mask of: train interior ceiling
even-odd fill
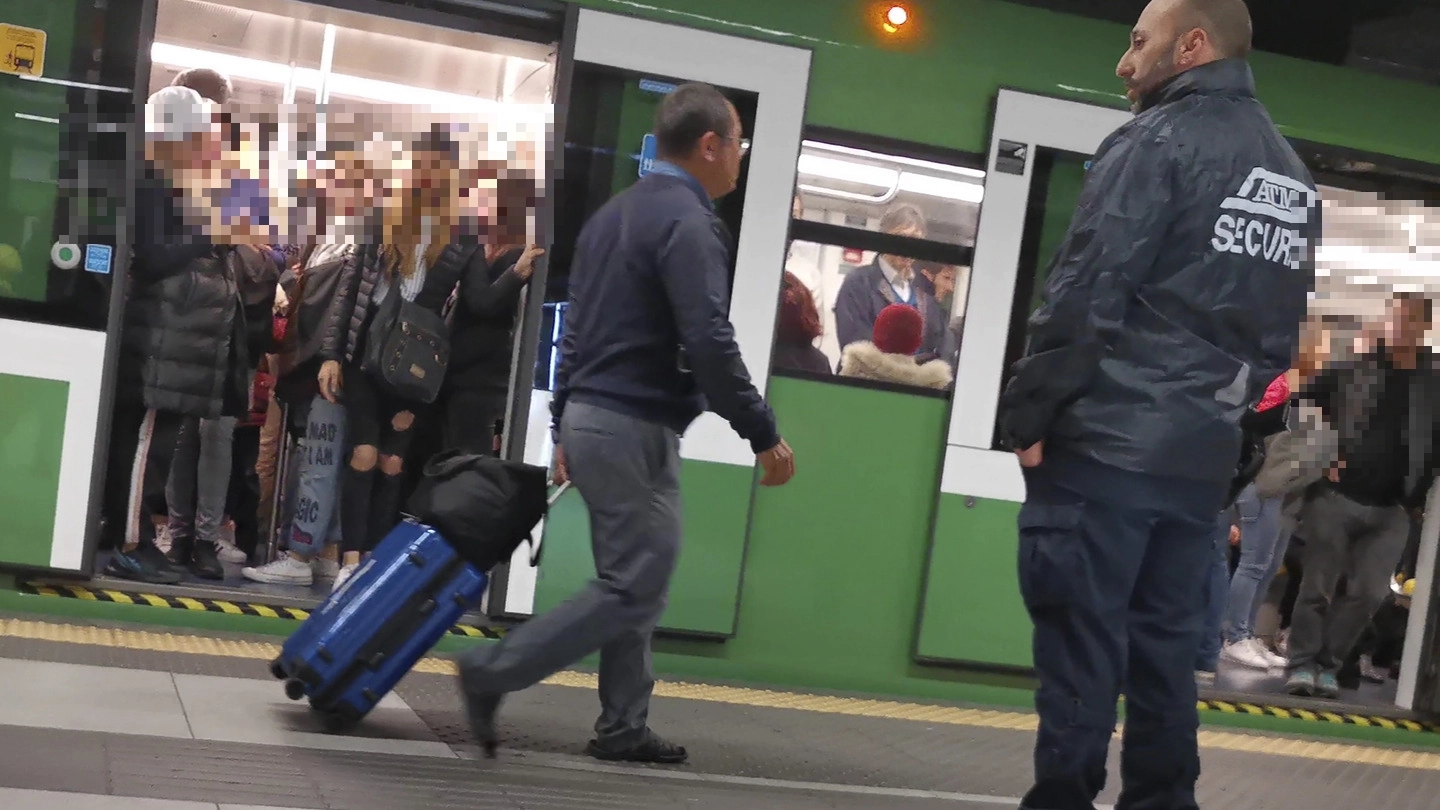
[[[515,150],[517,143],[529,144],[539,156],[550,146],[547,128],[554,119],[555,47],[286,0],[159,0],[149,90],[166,85],[183,69],[209,66],[229,75],[235,88],[234,107],[250,126],[274,125],[273,161],[299,161],[322,127],[357,122],[356,136],[404,141],[434,120],[461,125],[476,153]],[[1318,252],[1313,312],[1343,325],[1383,318],[1385,300],[1395,291],[1414,290],[1440,295],[1440,210],[1415,200],[1440,200],[1440,182],[1425,177],[1396,178],[1331,171],[1316,173],[1323,183],[1325,235]],[[800,158],[797,196],[801,220],[875,232],[886,212],[901,204],[918,208],[926,222],[925,240],[954,247],[959,257],[974,248],[985,185],[982,157],[921,158],[830,142],[829,133],[804,141]],[[820,346],[832,362],[838,358],[833,307],[844,274],[873,260],[874,253],[838,245],[796,241],[786,267],[811,288],[825,323]],[[236,566],[228,566],[224,583],[188,581],[170,591],[307,608],[320,603],[330,586],[320,581],[307,591],[243,581]],[[1250,673],[1223,666],[1216,688],[1228,692],[1276,694],[1284,689],[1278,674]],[[1347,693],[1348,702],[1377,706],[1394,704],[1395,682],[1390,678]],[[964,317],[969,278],[969,264],[957,260],[951,317]],[[320,100],[357,113],[327,122],[316,114]],[[1257,629],[1273,633],[1278,617],[1267,608]],[[127,590],[133,585],[106,579],[104,587]],[[1278,577],[1276,598],[1286,578]]]

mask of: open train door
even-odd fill
[[[513,398],[507,453],[531,463],[549,465],[552,453],[549,412],[556,348],[564,313],[568,275],[580,226],[605,202],[650,171],[656,158],[652,122],[659,101],[679,84],[696,81],[719,87],[736,106],[751,144],[738,189],[717,203],[717,212],[734,239],[730,314],[742,356],[762,394],[766,387],[810,73],[811,51],[694,28],[572,7],[558,62],[550,195],[555,217],[544,301],[528,301],[526,316],[539,332],[531,358],[517,357],[517,374],[534,374],[528,402]],[[661,628],[710,636],[732,635],[754,479],[753,451],[714,413],[706,413],[687,431],[681,444],[682,478],[688,496],[700,485],[704,501],[728,505],[702,532],[687,531],[687,547],[672,588],[670,610]],[[547,538],[537,599],[537,570],[518,558],[497,576],[486,607],[488,614],[522,617],[539,611],[593,576],[593,562],[579,498],[572,492],[552,510],[550,523],[558,525],[561,513],[579,518]]]
[[[1396,699],[1397,706],[1433,718],[1440,718],[1440,601],[1433,598],[1440,573],[1440,510],[1436,503],[1440,484],[1432,489],[1426,508],[1415,570],[1415,589],[1409,598],[1410,613]]]

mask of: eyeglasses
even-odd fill
[[[746,155],[750,151],[752,143],[750,138],[739,138],[728,136],[721,136],[724,140],[737,142],[742,156]]]

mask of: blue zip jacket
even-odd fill
[[[731,244],[708,196],[697,180],[670,164],[660,163],[657,170],[607,202],[582,229],[570,273],[569,298],[552,407],[556,435],[565,407],[572,399],[683,431],[708,407],[728,422],[759,454],[780,442],[774,415],[750,380],[728,317]]]

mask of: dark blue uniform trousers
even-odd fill
[[[1040,720],[1035,756],[1035,784],[1022,803],[1023,810],[1090,810],[1106,783],[1107,757],[1117,720],[1117,703],[1123,691],[1125,699],[1120,810],[1195,810],[1195,784],[1199,775],[1197,689],[1193,669],[1205,622],[1205,591],[1214,552],[1215,517],[1223,502],[1229,482],[1200,482],[1135,473],[1056,450],[1048,453],[1040,466],[1025,471],[1027,497],[1019,513],[1019,580],[1023,598],[1034,625],[1033,656],[1040,685],[1035,701]]]

